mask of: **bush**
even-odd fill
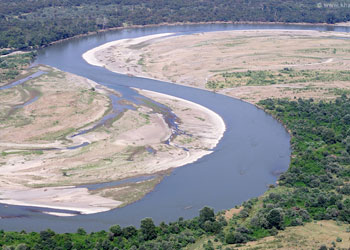
[[[283,227],[283,221],[284,217],[283,214],[283,210],[280,208],[274,208],[267,214],[266,218],[268,222],[269,226],[269,228],[275,227],[278,229],[282,229]]]

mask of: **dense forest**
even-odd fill
[[[134,0],[14,0],[0,0],[0,48],[28,49],[47,45],[51,42],[90,32],[111,28],[135,25],[142,25],[183,22],[213,22],[217,21],[228,22],[250,21],[263,22],[283,22],[330,23],[350,21],[350,6],[342,1],[314,0],[198,0],[191,1],[179,0],[150,0],[146,1]]]
[[[270,99],[261,101],[260,105],[286,125],[292,135],[292,146],[293,152],[290,169],[279,177],[279,186],[271,185],[268,191],[261,197],[244,202],[240,212],[227,221],[221,212],[215,215],[213,210],[207,207],[200,210],[199,217],[189,220],[180,220],[168,224],[162,223],[158,226],[154,225],[152,219],[148,218],[141,221],[141,227],[138,229],[132,226],[121,228],[117,225],[111,227],[109,232],[104,231],[88,234],[82,228],[73,234],[57,234],[50,230],[43,231],[39,233],[13,232],[6,232],[0,231],[0,246],[7,246],[2,249],[174,249],[181,249],[201,238],[209,236],[212,240],[204,244],[203,249],[214,249],[213,242],[217,249],[233,249],[230,244],[240,244],[271,235],[275,235],[278,231],[290,226],[302,225],[313,220],[335,220],[350,223],[350,117],[350,98],[343,94],[334,101],[326,102],[315,102],[311,99],[307,100],[274,100]]]

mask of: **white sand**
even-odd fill
[[[151,173],[181,166],[194,162],[205,155],[210,154],[222,137],[226,128],[223,119],[216,113],[198,104],[179,98],[150,91],[140,90],[143,95],[156,99],[161,102],[166,103],[171,101],[180,107],[185,107],[190,110],[182,114],[181,108],[174,111],[182,121],[181,125],[183,130],[189,129],[190,132],[200,138],[197,142],[202,146],[198,146],[191,145],[188,152],[181,149],[182,144],[176,149],[178,142],[172,142],[172,146],[175,146],[175,154],[157,151],[157,156],[145,164],[143,170],[143,174]],[[40,207],[59,209],[79,212],[83,214],[88,214],[106,211],[120,206],[122,202],[106,198],[96,195],[91,195],[86,188],[66,187],[27,188],[20,185],[17,186],[4,180],[0,196],[1,203],[13,205]],[[153,143],[155,137],[165,140],[170,136],[170,132],[162,117],[151,116],[152,124],[135,130],[117,138],[118,143],[127,144],[138,139],[142,136],[144,140],[149,139]],[[90,63],[97,66],[103,66],[103,63],[96,59],[95,55],[100,51],[111,46],[117,46],[121,44],[128,46],[171,35],[167,33],[133,39],[128,39],[109,43],[96,48],[85,53],[82,57]],[[56,216],[74,216],[74,213],[56,212],[46,212],[44,213]],[[89,140],[87,136],[73,142],[76,144]],[[205,117],[205,122],[195,118],[196,116]],[[89,82],[91,87],[100,88],[95,83]],[[20,145],[16,144],[17,147],[34,146],[27,144]],[[158,131],[162,128],[161,134],[154,135],[154,131]],[[51,145],[63,146],[56,142]],[[12,173],[14,165],[12,169],[9,173]],[[42,147],[49,145],[43,144]]]
[[[5,204],[14,205],[51,208],[80,212],[82,214],[89,214],[107,211],[113,208],[120,206],[122,202],[117,201],[89,194],[87,188],[65,187],[49,187],[33,189],[12,187],[7,189],[2,189],[0,195],[1,203]]]
[[[130,46],[135,45],[139,45],[142,43],[150,43],[159,39],[172,35],[172,33],[165,33],[161,34],[147,36],[131,39],[123,39],[107,43],[90,50],[83,54],[83,59],[90,64],[96,66],[105,67],[114,72],[123,74],[130,73],[135,76],[140,76],[152,79],[152,78],[141,73],[141,69],[133,68],[132,70],[126,69],[127,65],[126,61],[131,60],[137,60],[141,57],[137,53],[133,54],[133,51],[129,49]],[[211,139],[207,150],[190,150],[185,158],[177,159],[172,159],[171,161],[157,162],[159,169],[162,169],[161,165],[166,164],[170,168],[179,167],[196,161],[206,155],[211,153],[210,149],[213,149],[218,143],[223,136],[226,129],[223,119],[217,114],[211,110],[200,105],[180,98],[151,91],[139,90],[141,94],[151,98],[162,98],[164,99],[175,100],[186,103],[186,106],[190,106],[191,108],[200,112],[203,112],[210,116],[210,120],[216,128],[211,131],[209,136]],[[121,51],[125,51],[126,55],[118,55],[118,62],[114,62],[111,66],[107,65],[103,54],[110,50],[117,46],[123,48]],[[202,132],[202,135],[206,134],[208,131],[203,132],[200,126],[197,129],[199,133]],[[186,120],[182,122],[186,124]]]
[[[211,119],[211,124],[212,122],[216,130],[210,131],[204,131],[212,134],[211,138],[212,137],[214,141],[209,149],[213,149],[219,142],[223,135],[226,129],[226,126],[224,121],[221,116],[218,115],[218,114],[211,110],[203,106],[193,102],[180,98],[169,95],[156,92],[147,90],[139,90],[140,93],[152,99],[153,98],[163,98],[171,100],[175,100],[184,103],[185,105],[190,107],[191,109],[206,113]],[[202,128],[198,128],[199,131]]]
[[[133,39],[125,39],[109,42],[85,52],[82,56],[85,61],[92,65],[96,66],[105,67],[105,62],[101,61],[96,58],[96,54],[102,50],[106,49],[113,46],[123,46],[127,45],[128,46],[133,45],[144,42],[154,39],[171,35],[174,33],[164,33],[160,34],[152,35]]]
[[[226,129],[226,126],[222,118],[217,114],[211,110],[203,106],[193,102],[180,98],[156,92],[147,90],[138,90],[141,94],[156,101],[166,105],[165,101],[166,102],[177,102],[178,105],[189,107],[191,115],[190,117],[183,115],[181,111],[177,110],[175,112],[176,114],[182,121],[181,129],[187,131],[191,128],[191,134],[195,137],[197,136],[201,138],[200,141],[201,145],[206,148],[204,150],[203,148],[195,149],[189,148],[189,151],[186,152],[187,156],[184,158],[171,160],[171,161],[166,163],[168,167],[173,168],[183,166],[194,162],[206,155],[207,155],[213,152],[212,149],[218,144],[224,133]],[[211,127],[204,128],[200,121],[194,117],[201,114],[205,114],[209,119],[204,122],[209,126]],[[170,142],[170,146],[171,145],[177,146],[174,142]],[[195,128],[192,128],[194,124]]]

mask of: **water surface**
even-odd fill
[[[69,40],[44,49],[39,52],[36,62],[49,65],[90,79],[122,93],[123,97],[133,97],[136,93],[128,87],[135,87],[159,92],[182,98],[202,105],[216,112],[224,119],[227,129],[223,138],[211,154],[204,157],[194,163],[176,169],[159,184],[154,190],[139,201],[122,208],[96,214],[62,218],[46,215],[27,207],[11,206],[0,205],[0,216],[8,218],[0,220],[0,228],[19,231],[23,229],[30,231],[37,231],[50,228],[60,232],[71,232],[82,226],[88,231],[95,231],[109,228],[112,224],[129,225],[139,225],[140,220],[146,217],[152,217],[156,223],[176,220],[180,217],[191,218],[198,215],[198,211],[205,205],[211,206],[217,211],[230,208],[250,198],[258,196],[265,192],[268,184],[274,184],[278,178],[275,173],[284,172],[288,167],[290,159],[290,137],[281,124],[261,110],[252,105],[239,100],[208,91],[188,87],[144,78],[131,77],[114,73],[102,68],[89,65],[82,59],[81,55],[88,50],[95,47],[114,40],[144,36],[153,34],[174,32],[178,35],[205,32],[230,30],[273,29],[336,31],[349,32],[349,27],[314,26],[300,25],[262,25],[209,24],[205,25],[191,25],[169,26],[118,30]]]

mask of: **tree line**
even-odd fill
[[[57,234],[49,229],[39,233],[13,232],[0,231],[0,245],[5,249],[132,249],[181,249],[204,238],[209,240],[202,247],[207,250],[220,249],[233,249],[231,244],[240,244],[276,234],[287,227],[302,225],[313,220],[335,220],[350,224],[350,98],[344,93],[334,101],[321,101],[317,102],[312,99],[302,100],[269,99],[261,101],[259,105],[285,124],[291,133],[292,158],[289,169],[279,177],[278,185],[271,185],[268,191],[261,197],[248,200],[242,204],[240,212],[227,220],[222,212],[215,214],[212,208],[206,207],[200,210],[199,216],[189,220],[181,218],[174,222],[155,225],[150,217],[142,220],[140,228],[129,226],[122,228],[117,225],[112,226],[109,231],[102,231],[88,234],[81,228],[75,233]]]
[[[283,22],[330,23],[350,21],[350,9],[335,2],[331,6],[327,0],[248,0],[196,0],[192,1],[178,0],[150,0],[146,1],[136,0],[56,0],[37,0],[33,1],[23,0],[10,1],[0,0],[0,48],[26,49],[48,45],[52,42],[77,35],[104,29],[134,25],[142,25],[183,22],[213,22],[217,21],[230,22],[246,21],[267,22]]]

